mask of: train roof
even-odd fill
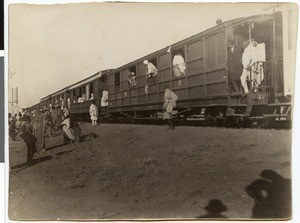
[[[50,98],[48,97],[51,97],[59,95],[69,90],[71,90],[80,86],[87,83],[92,81],[113,70],[114,69],[108,69],[100,71],[95,74],[77,82],[64,88],[57,91],[53,93],[48,95],[45,97],[41,99],[41,101],[45,101],[46,100]]]
[[[149,54],[145,56],[128,63],[117,68],[114,70],[121,70],[142,60],[146,59],[150,59],[157,54],[160,54],[167,51],[170,48],[168,47],[175,48],[186,42],[189,42],[200,37],[208,34],[213,33],[226,27],[241,24],[245,22],[261,22],[269,20],[273,18],[273,14],[261,14],[257,15],[233,19],[226,21],[218,25],[216,25],[201,32],[191,36],[183,40],[177,42],[173,44],[167,46],[161,49]]]
[[[69,90],[75,89],[76,88],[80,86],[95,80],[98,78],[99,78],[103,75],[113,70],[114,69],[109,69],[101,71],[100,71],[95,74],[80,81],[75,83],[74,84],[69,86],[68,89]]]

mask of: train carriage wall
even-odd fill
[[[262,15],[236,19],[224,23],[214,27],[194,36],[165,48],[128,64],[117,69],[113,72],[108,73],[109,109],[110,112],[142,111],[161,111],[164,94],[164,86],[167,85],[179,96],[178,105],[178,109],[209,107],[226,107],[231,103],[245,107],[250,101],[246,98],[235,100],[228,99],[228,86],[226,74],[227,49],[226,44],[228,39],[232,39],[234,27],[246,24],[251,29],[252,23],[263,24],[267,27],[271,28],[268,41],[269,46],[268,57],[272,59],[272,87],[276,88],[275,93],[279,95],[283,93],[282,48],[282,23],[281,13],[276,13],[272,15]],[[172,60],[172,54],[179,50],[183,52],[186,65],[186,72],[184,76],[179,77],[175,77],[173,73]],[[156,83],[149,81],[147,86],[146,68],[142,61],[145,59],[155,64],[158,69],[158,77]],[[136,66],[137,76],[137,86],[130,87],[127,80],[129,67]],[[264,97],[263,99],[250,102],[259,105],[266,105],[271,101],[270,97]],[[272,32],[272,26],[274,29],[274,35]],[[117,79],[120,74],[120,81]],[[146,84],[148,92],[146,94]]]

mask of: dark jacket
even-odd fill
[[[236,81],[240,79],[243,70],[242,61],[242,56],[243,52],[241,48],[237,47],[235,47],[232,53],[231,49],[228,50],[228,52],[227,67],[228,65],[228,77],[230,81],[236,80],[234,81]]]

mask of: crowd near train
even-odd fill
[[[247,17],[239,18],[224,22],[218,18],[216,26],[117,68],[100,71],[85,79],[44,97],[39,103],[26,109],[28,114],[34,115],[44,113],[51,115],[56,120],[51,123],[57,128],[55,122],[59,123],[66,117],[70,117],[76,121],[88,117],[92,119],[92,124],[97,125],[99,121],[125,119],[135,121],[168,119],[169,129],[175,129],[172,120],[208,120],[221,123],[235,121],[255,123],[268,121],[269,122],[292,121],[292,99],[293,94],[295,65],[297,13],[294,8],[283,4],[278,12]],[[57,117],[61,118],[60,122],[56,121]],[[75,142],[75,137],[71,137]]]

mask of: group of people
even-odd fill
[[[77,98],[78,97],[74,97],[73,103],[82,103],[87,101],[91,101],[94,100],[94,95],[92,92],[90,98],[88,98],[87,99],[86,94],[82,94],[82,96]],[[68,98],[67,101],[70,101],[70,98]]]
[[[80,142],[81,128],[74,118],[70,116],[69,110],[65,106],[62,110],[59,106],[54,106],[50,109],[42,109],[39,111],[34,110],[30,113],[23,109],[19,114],[13,115],[9,112],[9,135],[12,140],[16,140],[16,136],[20,133],[20,138],[22,138],[26,145],[28,150],[27,155],[27,161],[30,162],[33,160],[34,154],[38,152],[38,137],[42,137],[41,139],[44,143],[44,139],[48,134],[51,138],[55,131],[63,131],[65,143],[67,141],[71,143],[76,142]],[[168,85],[165,85],[165,89],[163,109],[163,116],[168,122],[168,129],[175,129],[172,119],[173,110],[176,106],[177,96],[173,91],[169,89]],[[93,126],[97,125],[98,115],[99,115],[95,100],[92,99],[89,111]],[[108,104],[108,91],[104,89],[101,100],[101,107],[107,108]],[[43,142],[40,148],[43,152],[44,144]],[[41,136],[37,133],[42,130]]]
[[[98,108],[95,100],[91,100],[91,104],[89,108],[89,112],[93,127],[94,125],[95,127],[98,123],[97,122],[99,114]],[[101,107],[103,110],[103,112],[105,112],[107,111],[108,103],[108,92],[105,88],[102,93],[101,102]]]
[[[60,107],[58,108],[63,109],[65,106],[64,101],[60,96],[59,100],[57,99],[55,99],[54,104],[53,106],[50,102],[49,107],[49,111],[51,111],[51,110],[55,108],[53,107]],[[47,108],[43,108],[44,110]]]
[[[264,74],[263,63],[266,59],[265,48],[265,43],[258,43],[253,40],[249,41],[249,40],[243,42],[243,46],[239,47],[236,45],[234,40],[229,40],[227,44],[228,50],[228,56],[227,65],[228,77],[230,96],[243,96],[249,94],[249,89],[248,82],[250,81],[252,87],[258,87],[264,79]]]
[[[70,112],[68,108],[64,107],[62,109],[58,106],[53,106],[51,110],[44,110],[46,109],[41,110],[42,121],[43,122],[38,124],[42,124],[43,128],[43,137],[46,137],[48,134],[51,138],[54,134],[59,136],[62,132],[64,135],[64,143],[69,142],[71,143],[76,142],[80,142],[81,129],[79,125],[76,121],[74,117],[70,116]]]
[[[25,113],[23,108],[22,111],[17,114],[12,115],[11,113],[8,114],[9,128],[9,136],[15,141],[17,137],[21,130],[22,121],[22,117]]]
[[[18,136],[23,140],[27,147],[27,162],[31,162],[33,160],[34,154],[38,152],[38,148],[40,151],[44,151],[45,141],[44,141],[46,136],[52,137],[55,132],[62,133],[61,130],[63,131],[64,137],[69,142],[79,142],[80,138],[81,130],[79,125],[69,114],[69,110],[66,108],[61,109],[59,106],[54,106],[50,109],[41,109],[40,111],[34,110],[30,112],[24,109],[18,114],[13,115],[10,113],[8,114],[9,128],[9,136],[14,142]],[[40,145],[38,141],[41,141]]]
[[[30,114],[28,114],[24,108],[21,113],[20,111],[19,114],[13,115],[10,113],[8,114],[9,120],[8,118],[9,124],[9,135],[11,139],[15,141],[17,136],[21,136],[19,137],[22,138],[26,145],[28,149],[27,156],[27,162],[31,162],[34,156],[34,155],[37,151],[37,144],[36,146],[37,139],[34,133],[34,128],[31,123],[31,119]]]

